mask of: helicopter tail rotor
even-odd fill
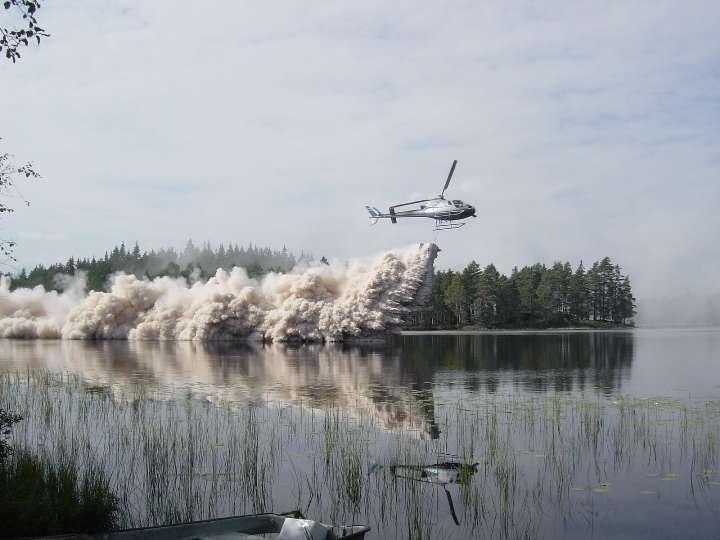
[[[376,208],[368,206],[365,207],[368,211],[370,215],[370,221],[372,225],[378,224],[377,223],[381,214]]]

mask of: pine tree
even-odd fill
[[[454,314],[456,318],[458,327],[465,324],[466,304],[466,299],[464,293],[464,286],[462,276],[460,273],[453,273],[446,288],[444,301]]]
[[[600,320],[605,321],[611,321],[612,309],[615,293],[615,269],[610,258],[606,256],[602,260],[598,267],[599,274],[600,314]]]
[[[582,260],[569,281],[569,289],[568,293],[569,301],[569,312],[572,320],[577,321],[587,320],[589,317],[589,294],[587,280]]]
[[[194,260],[196,258],[197,252],[196,248],[193,243],[192,239],[188,239],[187,243],[182,255],[182,263],[187,264]]]
[[[512,278],[519,294],[521,311],[525,324],[530,324],[538,318],[538,313],[536,297],[536,291],[545,270],[544,264],[536,264],[530,267],[525,267],[518,272],[515,268]]]
[[[478,293],[474,302],[477,315],[477,321],[484,327],[494,327],[497,323],[497,310],[500,274],[493,264],[489,264],[482,272],[478,279]]]
[[[497,298],[495,320],[495,324],[502,326],[519,326],[521,306],[520,296],[514,281],[501,274],[497,282]]]
[[[618,323],[626,324],[633,318],[636,313],[635,299],[632,292],[629,276],[622,276],[622,278],[618,288],[618,298],[616,310],[615,322]]]
[[[535,291],[535,314],[538,316],[540,324],[544,326],[548,324],[552,318],[555,301],[555,294],[551,271],[546,271],[541,274],[541,278]]]
[[[599,269],[599,262],[594,262],[591,268],[587,273],[586,279],[588,291],[589,303],[589,313],[591,320],[600,320],[602,297],[602,284]]]
[[[464,320],[471,324],[476,322],[476,312],[474,308],[478,293],[479,281],[482,272],[480,267],[473,259],[465,268],[462,273],[463,289],[466,312],[464,315]]]

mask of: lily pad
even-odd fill
[[[604,493],[610,491],[611,485],[609,482],[600,482],[597,486],[593,487],[592,490],[593,491],[597,493]]]

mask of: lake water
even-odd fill
[[[380,346],[302,346],[207,343],[0,341],[0,406],[17,410],[26,418],[15,430],[16,442],[54,459],[77,459],[82,467],[101,466],[124,504],[123,526],[147,525],[251,512],[301,510],[310,517],[336,523],[364,523],[374,528],[370,538],[720,538],[720,330],[716,329],[405,335]],[[447,468],[426,468],[437,463],[465,464]]]

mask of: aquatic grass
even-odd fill
[[[102,469],[91,464],[83,468],[69,455],[63,461],[51,462],[23,450],[17,450],[0,464],[0,537],[14,537],[58,534],[67,532],[92,533],[110,531],[117,525],[119,512],[119,501],[112,491],[107,476]]]
[[[13,436],[13,443],[54,463],[74,458],[79,471],[102,470],[118,500],[117,526],[152,525],[246,513],[299,508],[307,515],[333,522],[367,522],[380,537],[437,538],[457,536],[510,538],[535,537],[558,519],[585,522],[587,500],[611,500],[622,487],[615,480],[630,473],[647,484],[635,489],[663,493],[672,487],[692,496],[695,482],[706,494],[696,504],[712,504],[717,498],[720,403],[671,400],[658,397],[559,395],[482,394],[472,399],[382,405],[393,413],[393,425],[412,429],[381,430],[373,410],[326,405],[322,410],[311,400],[295,407],[261,400],[244,403],[202,400],[154,390],[146,385],[120,387],[93,385],[76,376],[39,370],[0,373],[0,406],[20,412],[27,419]],[[477,471],[458,485],[441,486],[399,478],[389,472],[392,465],[422,466],[447,461],[478,464]],[[431,409],[441,435],[435,440],[415,424],[404,423],[410,411]],[[453,500],[460,526],[450,518],[445,488]]]

